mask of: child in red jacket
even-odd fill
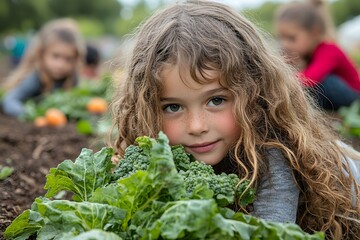
[[[276,29],[282,46],[289,55],[295,56],[301,59],[305,62],[305,67],[299,70],[299,78],[305,87],[309,88],[314,95],[320,106],[326,109],[335,110],[342,106],[348,106],[354,101],[360,98],[360,76],[354,64],[349,58],[335,43],[326,40],[327,24],[318,8],[324,1],[316,1],[317,5],[306,2],[295,2],[284,5],[279,10],[276,20]]]

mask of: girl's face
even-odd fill
[[[43,62],[45,69],[47,73],[53,80],[57,80],[62,79],[71,75],[75,68],[77,57],[77,52],[74,46],[70,44],[58,41],[60,42],[55,42],[46,47],[43,56]]]
[[[160,75],[163,81],[163,90],[161,94],[161,101],[163,121],[163,130],[167,135],[172,145],[182,144],[188,153],[192,154],[195,158],[211,165],[215,165],[221,161],[228,153],[232,144],[239,138],[240,133],[240,129],[234,117],[233,108],[234,99],[230,91],[220,85],[219,80],[215,80],[209,83],[203,84],[196,83],[190,76],[186,80],[186,84],[180,79],[178,65],[165,68]],[[218,79],[218,73],[215,71],[206,71],[206,74],[212,78]]]
[[[281,22],[277,23],[276,30],[282,46],[288,55],[292,56],[295,55],[295,56],[304,57],[311,55],[315,48],[319,42],[319,35],[316,30],[310,31],[312,30],[307,30],[294,23],[290,22]]]

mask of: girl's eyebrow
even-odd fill
[[[217,88],[208,90],[201,94],[204,96],[212,95],[218,93],[228,91],[228,89],[223,87],[221,87]],[[181,98],[171,97],[164,97],[160,98],[161,103],[162,102],[166,101],[168,102],[181,100]]]

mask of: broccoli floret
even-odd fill
[[[143,149],[141,147],[133,145],[129,145],[131,146],[127,147],[124,155],[123,159],[120,160],[118,165],[113,174],[113,180],[116,180],[120,178],[124,178],[129,176],[139,170],[147,170],[148,167],[150,163],[149,160],[149,155],[145,153]]]
[[[184,179],[185,187],[189,197],[191,197],[195,189],[200,186],[207,186],[214,193],[213,197],[220,206],[226,206],[235,202],[236,198],[240,205],[246,205],[253,202],[254,198],[254,189],[250,188],[244,193],[250,181],[244,181],[238,186],[239,180],[238,176],[234,174],[226,174],[224,173],[217,175],[211,166],[195,160],[193,156],[187,153],[182,145],[171,146],[174,163],[179,173]],[[127,177],[139,170],[147,170],[149,164],[150,152],[148,148],[148,142],[146,138],[141,138],[138,142],[140,146],[131,145],[127,148],[123,159],[119,161],[119,164],[116,169],[113,176],[113,180]]]
[[[202,162],[195,161],[190,163],[188,171],[181,171],[180,173],[185,179],[186,190],[190,195],[198,185],[207,185],[214,193],[213,197],[217,202],[221,206],[226,206],[235,202],[235,196],[238,197],[243,193],[236,190],[236,186],[240,180],[235,174],[227,174],[223,173],[218,175],[216,174],[211,166],[206,164]],[[235,195],[235,190],[237,193]]]
[[[188,170],[190,165],[191,161],[195,161],[194,160],[190,154],[186,153],[184,147],[181,145],[177,145],[171,147],[172,152],[175,165],[178,171],[184,171]]]

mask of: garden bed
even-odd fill
[[[64,128],[39,128],[28,122],[19,122],[17,119],[5,116],[0,113],[0,165],[5,166],[13,167],[14,171],[9,177],[4,180],[0,181],[0,239],[3,239],[3,233],[6,228],[16,216],[26,209],[30,208],[31,204],[37,196],[44,195],[45,191],[43,188],[46,179],[45,177],[51,167],[55,167],[61,162],[66,159],[72,159],[76,158],[84,147],[97,150],[102,143],[94,137],[81,135],[76,132],[75,124],[68,123]]]
[[[0,150],[1,154],[0,161],[0,165],[14,167],[14,173],[4,180],[0,181],[0,239],[3,239],[3,233],[12,220],[25,210],[29,208],[36,197],[44,195],[46,191],[43,188],[46,179],[45,177],[51,167],[55,167],[61,162],[66,159],[75,159],[79,154],[82,148],[86,147],[98,151],[103,144],[101,140],[94,137],[81,135],[76,132],[75,124],[71,123],[62,128],[41,128],[35,127],[31,122],[19,122],[17,119],[6,116],[0,113]],[[354,138],[352,139],[346,139],[346,142],[352,144],[356,150],[360,150],[360,138]],[[335,119],[339,120],[338,116],[332,116],[333,120]]]

